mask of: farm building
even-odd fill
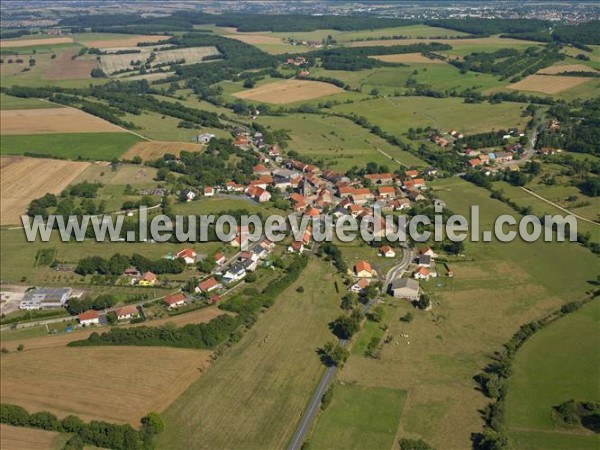
[[[398,298],[402,298],[412,300],[419,300],[419,284],[416,280],[404,278],[398,278],[391,283],[390,290],[394,297]]]
[[[40,288],[31,290],[25,293],[23,300],[19,304],[19,309],[30,310],[47,309],[64,307],[65,304],[72,294],[72,288]]]

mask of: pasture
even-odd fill
[[[65,107],[65,108],[32,109],[16,110],[4,110],[0,112],[0,134],[5,135],[25,135],[59,133],[99,133],[106,132],[111,133],[124,131],[123,129],[109,122],[74,108]]]
[[[362,167],[371,161],[386,165],[392,168],[398,165],[398,161],[408,166],[418,166],[425,167],[425,163],[415,156],[392,145],[365,130],[347,119],[338,117],[328,116],[294,114],[294,115],[280,117],[270,116],[260,117],[257,122],[275,129],[282,129],[287,130],[291,138],[288,149],[298,151],[300,154],[323,160],[327,166],[336,171],[345,171],[355,165]],[[397,161],[392,161],[382,152],[392,157]]]
[[[274,104],[285,104],[327,96],[343,92],[343,89],[328,83],[304,80],[291,79],[283,81],[280,81],[262,85],[258,87],[244,91],[234,93],[233,96],[245,100],[251,100]]]
[[[331,403],[319,417],[313,435],[309,438],[310,448],[317,450],[326,450],[335,448],[360,450],[364,449],[377,450],[388,450],[396,447],[394,440],[403,407],[406,400],[406,393],[402,390],[378,387],[367,387],[354,384],[347,385],[335,384]]]
[[[47,410],[61,417],[74,413],[85,420],[105,420],[110,422],[127,423],[137,426],[141,417],[149,411],[160,411],[166,408],[208,367],[211,352],[185,349],[136,347],[99,347],[80,348],[60,347],[9,353],[3,356],[0,371],[1,401],[22,406],[31,411]],[[151,361],[152,370],[147,369]]]
[[[542,69],[536,73],[540,74],[549,75],[554,75],[559,74],[565,72],[589,72],[594,73],[598,71],[586,65],[577,63],[578,64],[570,64],[558,63],[549,67]]]
[[[462,98],[448,98],[438,99],[426,97],[390,97],[388,98],[370,99],[354,104],[335,106],[332,110],[348,114],[356,113],[367,118],[369,122],[380,126],[383,130],[397,135],[407,132],[410,127],[424,127],[429,126],[442,132],[446,132],[453,129],[465,134],[471,134],[512,127],[522,128],[527,120],[521,116],[522,104],[506,102],[494,105],[488,103],[472,104],[465,104]]]
[[[66,438],[55,432],[22,427],[18,427],[2,424],[0,427],[0,447],[4,450],[51,450],[65,444]]]
[[[332,267],[312,257],[298,281],[280,295],[273,306],[266,311],[240,341],[216,361],[209,370],[163,413],[165,431],[157,438],[157,447],[193,448],[200,446],[208,448],[246,448],[277,449],[284,448],[293,434],[298,420],[324,369],[315,351],[333,337],[326,325],[339,314],[339,297],[333,283],[340,282]],[[235,424],[235,432],[223,433],[223,424]],[[301,285],[307,289],[301,294],[295,290]]]
[[[39,99],[35,98],[23,98],[11,96],[0,92],[0,109],[5,110],[14,110],[37,109],[60,108],[63,106],[56,104]]]
[[[145,161],[155,160],[167,153],[174,154],[178,156],[180,155],[181,151],[194,152],[198,152],[203,150],[204,146],[200,144],[180,142],[158,141],[142,141],[137,143],[124,153],[122,157],[124,159],[131,159],[136,156],[140,157]]]
[[[0,195],[1,199],[0,206],[0,225],[15,224],[20,223],[20,215],[24,213],[30,201],[47,193],[59,193],[63,190],[79,175],[88,167],[90,163],[34,158],[10,157],[3,156],[0,160]]]
[[[554,443],[554,448],[567,449],[597,449],[598,437],[588,430],[579,427],[566,430],[556,426],[552,419],[552,408],[571,399],[583,401],[600,402],[600,355],[597,344],[600,340],[600,302],[595,300],[574,313],[559,319],[536,333],[517,353],[513,368],[513,372],[509,379],[505,408],[508,433],[517,448],[527,449],[544,448],[544,444],[540,442],[540,437],[545,435],[548,443]]]
[[[536,92],[547,94],[558,94],[583,84],[593,81],[595,79],[588,77],[566,76],[554,75],[529,75],[529,76],[517,82],[506,86],[507,89],[523,91]]]
[[[388,334],[393,341],[383,347],[380,361],[357,354],[352,354],[340,375],[340,380],[347,384],[355,383],[361,386],[394,388],[408,392],[397,437],[421,438],[436,448],[469,448],[470,434],[481,430],[483,424],[479,411],[489,402],[476,388],[472,377],[490,362],[490,355],[515,333],[520,325],[542,316],[564,303],[583,298],[597,275],[597,258],[587,250],[572,243],[526,243],[518,240],[509,243],[491,242],[465,242],[467,257],[450,263],[454,272],[454,279],[443,278],[419,283],[432,300],[433,308],[427,312],[417,311],[408,304],[388,297],[385,322],[389,327]],[[435,197],[442,198],[455,213],[466,215],[471,205],[479,205],[481,230],[489,229],[497,215],[514,213],[507,205],[489,198],[489,192],[458,179],[445,179],[431,184]],[[409,323],[398,321],[409,311],[415,318]]]
[[[0,154],[5,155],[22,155],[27,152],[34,153],[44,156],[54,156],[60,158],[76,159],[80,157],[92,160],[111,160],[119,157],[129,148],[141,139],[133,134],[122,132],[113,133],[109,132],[95,133],[62,133],[18,135],[2,135]]]

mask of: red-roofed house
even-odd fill
[[[369,201],[374,199],[374,196],[372,192],[367,188],[357,188],[359,189],[354,189],[354,191],[351,195],[352,199],[353,199],[354,203],[361,205]]]
[[[163,301],[168,307],[169,308],[177,308],[183,306],[185,303],[187,298],[185,294],[181,292],[178,293],[166,296],[163,300]]]
[[[186,263],[187,264],[194,264],[196,261],[197,254],[194,250],[189,248],[185,248],[185,249],[179,251],[175,256],[176,259],[183,259]]]
[[[357,277],[362,278],[371,278],[373,275],[373,270],[369,262],[362,260],[356,263],[354,267],[354,272]]]
[[[383,198],[387,198],[395,196],[395,188],[392,186],[382,186],[377,189],[377,193],[379,197]]]
[[[209,186],[204,188],[204,196],[209,197],[214,196],[215,192],[214,188]]]
[[[307,206],[307,202],[305,197],[298,193],[292,193],[290,196],[290,200],[291,200],[293,204],[293,208],[295,212],[300,212],[305,210]]]
[[[379,251],[381,255],[388,258],[392,258],[396,256],[395,252],[391,247],[386,245],[387,246],[382,246]]]
[[[393,182],[393,175],[390,173],[383,173],[379,174],[368,174],[364,176],[365,179],[369,179],[372,183],[377,185],[386,184],[392,184]]]
[[[261,187],[257,186],[252,186],[246,191],[247,195],[256,201],[260,203],[269,201],[271,197],[271,194],[265,189]]]
[[[84,326],[99,324],[99,315],[97,311],[95,310],[88,310],[78,315],[78,319],[81,325]]]
[[[210,278],[199,283],[195,290],[198,292],[207,293],[213,291],[213,290],[222,288],[222,285],[213,277]]]
[[[140,314],[136,306],[132,305],[128,305],[115,310],[115,314],[116,314],[118,320],[128,320],[136,317]]]
[[[349,288],[350,291],[359,294],[361,294],[364,290],[370,283],[370,280],[366,278],[362,278],[359,280]]]
[[[271,173],[271,171],[266,167],[262,164],[257,164],[259,165],[254,166],[253,171],[254,175],[261,176],[266,175],[270,175]]]
[[[416,179],[406,180],[403,184],[403,188],[406,190],[419,189],[425,187],[426,183],[424,179],[420,178],[414,178]]]
[[[215,253],[213,257],[214,257],[215,262],[218,266],[222,266],[227,260],[226,256],[221,253]]]
[[[408,170],[404,172],[405,176],[409,177],[410,178],[416,178],[418,175],[418,171],[416,170]]]
[[[155,274],[149,271],[145,273],[142,276],[139,281],[139,285],[144,286],[151,286],[155,285],[158,280]]]
[[[287,248],[288,252],[293,253],[302,253],[304,249],[304,244],[300,241],[295,241]]]

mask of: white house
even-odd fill
[[[246,270],[241,263],[235,263],[229,267],[228,271],[224,275],[222,280],[226,283],[232,283],[238,281],[242,279],[246,276]]]
[[[196,262],[197,254],[194,250],[189,248],[185,248],[177,253],[176,252],[175,259],[183,259],[186,263],[187,264],[193,264]]]
[[[396,255],[395,251],[389,246],[385,245],[387,246],[382,246],[379,251],[381,256],[383,256],[387,258],[394,258]]]
[[[99,315],[97,311],[95,310],[88,310],[78,315],[78,319],[81,325],[84,326],[94,325],[99,324]]]

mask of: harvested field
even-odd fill
[[[8,57],[4,63],[0,64],[0,76],[5,77],[15,75],[23,71],[24,69],[29,67],[28,60],[27,58],[23,58],[23,63],[18,63],[14,62],[14,58],[12,63],[8,63]]]
[[[543,75],[530,75],[522,80],[507,86],[507,89],[525,91],[538,92],[548,94],[557,94],[594,79],[587,77],[561,76]]]
[[[52,61],[50,66],[45,73],[44,78],[50,80],[59,80],[82,79],[91,78],[91,70],[96,67],[96,60],[90,60],[72,59],[72,57],[75,53],[75,50],[70,50],[61,53]]]
[[[172,36],[154,35],[135,35],[130,37],[115,39],[109,39],[90,41],[82,42],[87,48],[98,48],[100,49],[122,47],[136,47],[138,43],[153,42],[157,42],[168,39]]]
[[[7,48],[24,47],[46,45],[52,45],[74,43],[73,39],[69,37],[56,37],[58,38],[30,39],[4,40],[0,41],[0,48]]]
[[[51,450],[54,446],[54,441],[60,434],[55,432],[29,428],[11,426],[2,424],[0,427],[0,448],[3,450]]]
[[[161,158],[166,153],[171,153],[178,156],[183,151],[194,152],[201,151],[203,148],[202,144],[162,141],[143,141],[136,144],[128,150],[123,156],[124,159],[130,159],[136,156],[140,157],[145,161]]]
[[[35,158],[7,157],[0,158],[0,225],[13,224],[19,223],[20,216],[25,210],[30,201],[47,193],[53,193],[58,194],[90,165],[86,162],[81,162]]]
[[[593,73],[598,71],[590,67],[583,64],[556,64],[549,67],[540,70],[536,74],[553,75],[559,74],[565,72],[589,72]]]
[[[149,411],[161,411],[170,405],[200,374],[209,365],[210,351],[167,348],[132,347],[92,347],[78,348],[64,347],[40,350],[25,350],[4,355],[0,369],[1,401],[22,406],[30,411],[47,410],[61,417],[74,413],[85,420],[105,420],[111,422],[128,423],[137,426],[140,419]]]
[[[316,98],[336,94],[344,91],[343,89],[328,83],[304,80],[290,79],[288,80],[266,84],[256,88],[245,91],[239,92],[233,94],[236,98],[246,99],[276,104],[284,104]]]
[[[405,54],[395,54],[374,56],[370,56],[371,58],[386,62],[397,63],[426,63],[443,64],[444,61],[437,59],[431,59],[426,57],[419,53],[409,53]]]
[[[45,109],[9,110],[4,110],[0,112],[0,134],[5,135],[37,134],[60,133],[112,132],[125,131],[119,127],[106,121],[94,116],[73,108],[49,108]]]

